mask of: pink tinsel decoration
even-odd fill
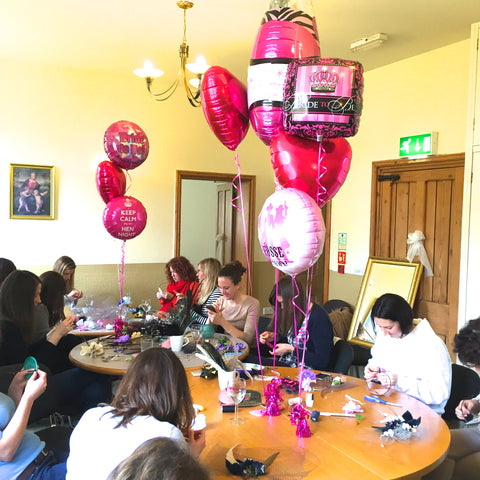
[[[273,378],[264,391],[265,402],[266,406],[264,413],[264,415],[272,416],[276,416],[280,415],[279,403],[283,401],[280,390],[281,379]]]
[[[125,323],[121,318],[117,317],[115,321],[114,327],[115,333],[115,337],[117,338],[121,336],[123,332],[123,326],[126,325],[126,321]]]
[[[307,438],[311,436],[311,432],[307,420],[311,413],[300,404],[298,403],[293,406],[289,415],[292,425],[297,425],[296,433],[297,437],[302,438]]]

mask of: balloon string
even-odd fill
[[[326,166],[321,163],[326,153],[323,143],[321,142],[319,146],[317,165],[317,175],[316,182],[317,186],[316,203],[320,205],[326,203],[323,201],[327,195],[327,190],[325,186],[323,186],[320,180],[325,174],[327,170]]]
[[[125,239],[122,243],[121,251],[122,251],[121,263],[120,272],[120,277],[118,281],[120,285],[120,300],[122,303],[123,299],[124,284],[125,270],[125,247],[126,243]]]
[[[124,195],[126,194],[132,184],[132,180],[130,175],[130,171],[128,170],[126,171],[129,182],[128,181],[128,186],[126,187]]]
[[[277,343],[277,339],[278,317],[278,292],[279,274],[279,270],[275,269],[276,276],[275,281],[275,286],[276,290],[275,297],[275,301],[274,322],[274,350],[273,350],[275,353]],[[275,368],[276,357],[277,356],[273,355],[273,367]]]
[[[234,199],[233,197],[231,204],[241,212],[244,240],[247,268],[248,290],[252,292],[252,286],[250,262],[248,244],[248,239],[246,227],[245,214],[241,176],[241,167],[238,158],[238,152],[235,150],[235,163],[237,167],[237,174],[232,181],[233,188],[239,193]],[[259,343],[258,340],[258,318],[256,310],[255,308],[253,312],[254,318],[255,330],[255,334],[257,341],[258,354],[260,366],[262,367]],[[263,375],[263,368],[261,368],[262,376],[262,384],[264,384]],[[239,199],[240,201],[240,207],[235,203]]]

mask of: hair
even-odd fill
[[[173,280],[170,270],[170,268],[180,276],[181,280],[188,282],[196,281],[196,272],[194,267],[190,261],[186,257],[182,256],[178,256],[171,259],[166,265],[165,270],[168,282],[170,283],[174,281]]]
[[[278,283],[274,285],[269,296],[269,301],[272,306],[277,305],[277,332],[280,337],[286,337],[290,329],[296,324],[297,328],[302,324],[305,317],[303,312],[305,312],[307,303],[304,289],[302,285],[298,280],[294,282],[291,276],[286,275],[279,279]],[[266,330],[273,331],[275,319],[272,319]],[[277,299],[277,295],[282,297],[283,303],[283,309]],[[294,304],[299,308],[294,309]]]
[[[128,457],[124,460],[112,471],[107,480],[182,480],[186,479],[193,480],[207,480],[211,479],[210,474],[205,466],[204,466],[195,458],[177,441],[170,438],[158,437],[146,441],[141,445]]]
[[[49,314],[49,325],[52,327],[65,318],[64,311],[64,294],[66,287],[66,283],[62,275],[55,271],[48,271],[41,274],[40,278],[42,286],[41,291],[41,299],[43,304],[47,307]]]
[[[201,282],[200,286],[199,297],[197,301],[199,304],[203,304],[207,299],[212,292],[217,286],[218,275],[221,269],[221,265],[219,261],[215,258],[205,258],[198,263],[203,269],[205,276],[204,280]]]
[[[0,258],[0,286],[8,275],[12,272],[16,270],[16,266],[15,265],[11,260],[4,258]]]
[[[0,291],[0,312],[19,328],[25,343],[30,344],[32,336],[34,324],[34,299],[37,287],[40,283],[40,279],[33,273],[25,270],[15,270],[9,274],[2,284]]]
[[[372,321],[375,317],[378,318],[387,319],[399,323],[402,334],[406,335],[411,331],[413,323],[413,311],[410,305],[404,298],[397,294],[387,293],[379,297],[374,304],[371,313]]]
[[[53,270],[59,273],[63,276],[64,272],[67,270],[73,270],[72,274],[70,279],[65,281],[66,285],[65,291],[64,293],[66,294],[70,292],[74,289],[74,280],[76,265],[72,258],[66,256],[62,256],[57,259],[53,266]]]
[[[238,285],[240,282],[243,274],[247,271],[245,267],[237,259],[232,262],[227,264],[221,268],[219,272],[218,277],[226,277],[230,278],[234,285]]]
[[[454,337],[454,352],[457,353],[460,360],[463,364],[469,367],[475,367],[480,365],[480,317],[469,321]]]
[[[160,348],[151,348],[139,354],[133,361],[120,383],[116,394],[112,402],[112,415],[122,417],[117,427],[127,425],[133,417],[140,415],[149,415],[160,421],[169,422],[184,432],[189,429],[195,415],[191,396],[184,367],[178,357],[170,349]]]

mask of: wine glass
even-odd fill
[[[235,414],[234,418],[229,420],[229,423],[238,425],[245,423],[244,419],[238,417],[238,405],[244,398],[246,394],[246,381],[238,376],[236,376],[228,380],[227,389],[228,393],[235,405]]]
[[[151,304],[150,300],[146,299],[144,300],[142,300],[139,306],[139,308],[141,308],[145,314],[145,316],[148,314],[151,309]]]

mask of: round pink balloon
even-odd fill
[[[129,196],[120,196],[114,198],[109,202],[104,210],[103,217],[103,222],[106,229],[113,237],[122,240],[128,240],[136,237],[144,230],[147,220],[147,213],[142,203],[133,197]]]
[[[108,127],[104,135],[104,148],[108,157],[116,166],[127,170],[136,168],[144,162],[148,155],[149,151],[149,141],[144,131],[139,126],[132,122],[122,120],[114,123]]]
[[[258,218],[258,237],[264,254],[274,267],[289,275],[296,275],[311,267],[317,261],[323,250],[325,235],[325,227],[321,210],[312,198],[304,192],[291,188],[279,189],[267,199]]]
[[[208,124],[215,135],[225,146],[231,150],[235,150],[246,135],[249,127],[249,118],[247,102],[247,91],[244,85],[226,69],[218,66],[213,66],[207,70],[202,81],[201,91],[202,105],[203,111]]]
[[[124,171],[117,167],[110,161],[103,161],[99,163],[96,172],[96,184],[98,192],[105,203],[108,203],[111,199],[124,194],[126,187],[126,179]]]
[[[257,35],[252,52],[250,66],[248,72],[248,103],[252,127],[257,135],[266,145],[270,145],[271,141],[279,132],[283,131],[283,115],[282,111],[284,83],[290,59],[307,57],[320,55],[320,46],[310,30],[299,24],[288,21],[268,21],[260,26]]]
[[[348,141],[343,138],[325,139],[321,144],[315,141],[299,138],[282,132],[273,139],[270,148],[271,160],[277,183],[282,187],[296,188],[308,194],[316,201],[318,205],[322,206],[337,193],[344,182],[350,167],[352,151]]]

